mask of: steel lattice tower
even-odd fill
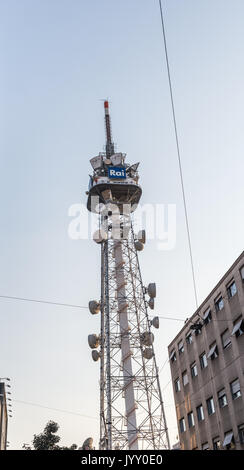
[[[153,347],[154,335],[151,327],[158,327],[158,316],[150,321],[148,313],[148,305],[153,309],[156,292],[155,284],[149,284],[147,290],[143,285],[137,252],[142,249],[145,242],[144,230],[135,236],[131,215],[140,199],[141,189],[138,183],[137,164],[131,166],[125,163],[125,154],[114,153],[114,145],[112,141],[108,102],[105,100],[106,153],[100,153],[98,157],[91,158],[94,173],[90,180],[87,209],[99,213],[99,229],[94,235],[94,240],[101,245],[101,301],[90,301],[89,307],[92,314],[101,313],[101,326],[99,335],[93,334],[88,337],[89,344],[92,349],[92,356],[94,361],[100,360],[100,449],[165,449],[170,447],[157,366]]]

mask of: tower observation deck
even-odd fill
[[[93,170],[90,176],[87,206],[88,210],[98,214],[99,220],[99,228],[94,235],[94,241],[101,246],[101,295],[99,300],[90,300],[89,307],[91,314],[100,316],[100,332],[88,335],[88,342],[92,352],[92,359],[96,362],[100,361],[100,439],[99,446],[100,450],[123,449],[169,449],[169,440],[154,348],[154,329],[160,328],[158,316],[149,319],[148,309],[154,309],[154,300],[156,296],[156,283],[150,283],[147,287],[143,286],[138,257],[138,252],[142,250],[146,241],[145,230],[135,234],[131,218],[131,214],[136,208],[141,196],[142,190],[139,184],[138,163],[130,165],[125,162],[126,154],[114,152],[108,101],[104,101],[106,138],[106,152],[100,154],[90,160]]]

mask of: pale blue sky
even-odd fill
[[[84,202],[90,168],[89,159],[103,149],[104,141],[103,109],[101,99],[110,97],[113,135],[120,151],[127,152],[129,161],[141,161],[140,172],[144,203],[175,203],[177,207],[177,243],[174,251],[158,252],[156,242],[150,240],[140,258],[144,282],[156,281],[158,285],[155,314],[187,318],[194,312],[194,300],[177,159],[173,129],[159,11],[157,0],[4,0],[0,0],[0,75],[1,231],[0,235],[1,251],[0,294],[49,300],[86,305],[90,298],[99,298],[99,250],[92,241],[73,241],[68,238],[68,209],[72,203]],[[188,207],[199,299],[201,302],[243,249],[243,188],[244,32],[244,5],[242,0],[168,0],[163,2]],[[59,421],[63,444],[80,443],[90,434],[98,439],[99,366],[91,361],[86,335],[99,330],[98,319],[91,318],[88,312],[58,307],[1,300],[0,318],[1,326],[0,376],[10,376],[12,380],[12,398],[90,415],[96,419],[71,415],[13,402],[13,417],[9,427],[10,448],[20,448],[23,442],[31,442],[34,433],[39,433],[50,418]],[[155,338],[159,367],[167,358],[167,346],[184,323],[163,320]],[[175,442],[177,433],[171,385],[163,392],[171,440]],[[167,365],[161,373],[162,389],[169,382],[170,373]]]

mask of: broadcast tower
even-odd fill
[[[101,245],[101,297],[99,301],[93,300],[89,302],[89,310],[93,315],[100,314],[100,333],[88,335],[88,342],[92,352],[92,359],[100,362],[100,443],[98,447],[102,450],[121,449],[125,450],[150,449],[169,449],[169,440],[157,367],[153,344],[154,340],[154,328],[159,328],[159,317],[149,318],[148,309],[154,309],[154,299],[156,295],[156,284],[151,282],[147,288],[143,285],[138,257],[138,253],[142,250],[146,241],[145,230],[134,233],[131,215],[136,208],[141,196],[142,190],[138,183],[138,163],[131,165],[125,162],[126,155],[122,153],[115,153],[112,135],[108,101],[104,101],[106,138],[106,152],[102,153],[90,160],[94,173],[90,177],[87,206],[88,210],[99,215],[99,228],[94,235],[94,241]]]

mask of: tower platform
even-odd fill
[[[141,197],[142,191],[141,187],[132,180],[130,178],[126,181],[119,182],[117,181],[113,183],[106,178],[101,178],[100,182],[96,183],[89,189],[88,196],[87,205],[87,209],[92,212],[96,212],[95,208],[93,208],[92,201],[92,196],[96,196],[99,197],[99,203],[104,203],[104,199],[102,193],[107,190],[110,190],[112,195],[112,202],[118,205],[120,212],[123,213],[123,204],[131,204],[131,213],[135,210],[138,203]]]

